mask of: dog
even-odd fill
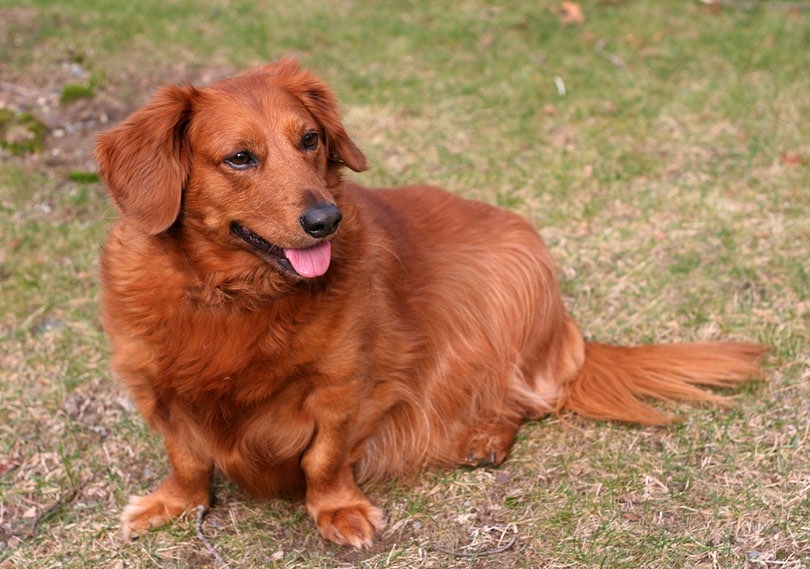
[[[132,539],[193,507],[210,505],[210,481],[216,468],[254,497],[301,496],[324,539],[356,548],[368,547],[385,523],[383,513],[362,493],[362,483],[438,466],[500,464],[506,459],[521,423],[555,413],[573,412],[588,418],[652,425],[666,424],[671,418],[648,404],[647,398],[723,403],[725,398],[700,386],[728,387],[763,375],[758,361],[767,348],[743,341],[621,347],[585,341],[563,303],[552,257],[534,227],[518,215],[429,186],[369,190],[343,178],[343,171],[364,172],[368,161],[342,125],[334,93],[319,79],[290,58],[205,86],[168,86],[116,127],[100,136],[95,150],[100,174],[120,214],[110,229],[102,253],[101,319],[113,348],[111,366],[149,426],[162,435],[172,471],[159,487],[145,497],[132,497],[121,515],[123,536]]]

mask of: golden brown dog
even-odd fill
[[[361,482],[434,465],[502,463],[522,422],[564,409],[597,419],[659,424],[669,419],[644,403],[644,397],[721,402],[722,398],[695,385],[727,386],[757,375],[762,346],[742,343],[677,344],[625,348],[585,342],[562,302],[552,258],[534,228],[517,215],[424,186],[372,191],[342,180],[341,169],[366,170],[366,160],[340,123],[336,101],[328,87],[292,60],[286,60],[203,88],[170,86],[98,141],[99,170],[121,214],[109,234],[103,254],[103,322],[114,347],[113,370],[131,393],[146,421],[164,437],[172,472],[151,495],[132,498],[122,514],[124,535],[135,536],[197,505],[209,505],[211,474],[216,467],[256,497],[305,492],[306,506],[325,539],[357,547],[369,545],[385,520],[360,489]]]

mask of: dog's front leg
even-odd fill
[[[300,462],[306,477],[306,507],[314,519],[322,536],[326,539],[341,545],[347,545],[359,548],[371,546],[376,531],[381,530],[385,524],[382,512],[371,504],[356,483],[349,459],[351,449],[346,434],[352,430],[346,424],[350,421],[327,420],[321,415],[319,419],[317,435]]]
[[[146,496],[131,496],[128,504],[121,514],[122,530],[125,539],[134,539],[148,530],[162,525],[187,510],[200,505],[207,508],[210,503],[210,483],[213,471],[212,463],[201,460],[193,455],[182,445],[167,437],[165,445],[172,468],[171,473],[156,490]]]

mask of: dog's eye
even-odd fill
[[[234,169],[241,170],[254,166],[258,163],[257,159],[248,151],[240,151],[225,159],[225,163]]]
[[[301,142],[301,146],[302,150],[307,151],[313,151],[317,149],[319,142],[319,134],[315,131],[310,131],[303,135]]]

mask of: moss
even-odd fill
[[[38,152],[44,148],[44,142],[46,127],[43,122],[30,113],[17,113],[8,109],[0,109],[0,146],[15,155]]]
[[[73,170],[68,173],[68,180],[81,184],[87,184],[99,182],[100,179],[98,173],[94,172],[80,171]]]
[[[83,98],[91,98],[95,95],[92,87],[87,85],[72,83],[68,84],[64,85],[60,97],[60,102],[67,104],[71,103]]]

